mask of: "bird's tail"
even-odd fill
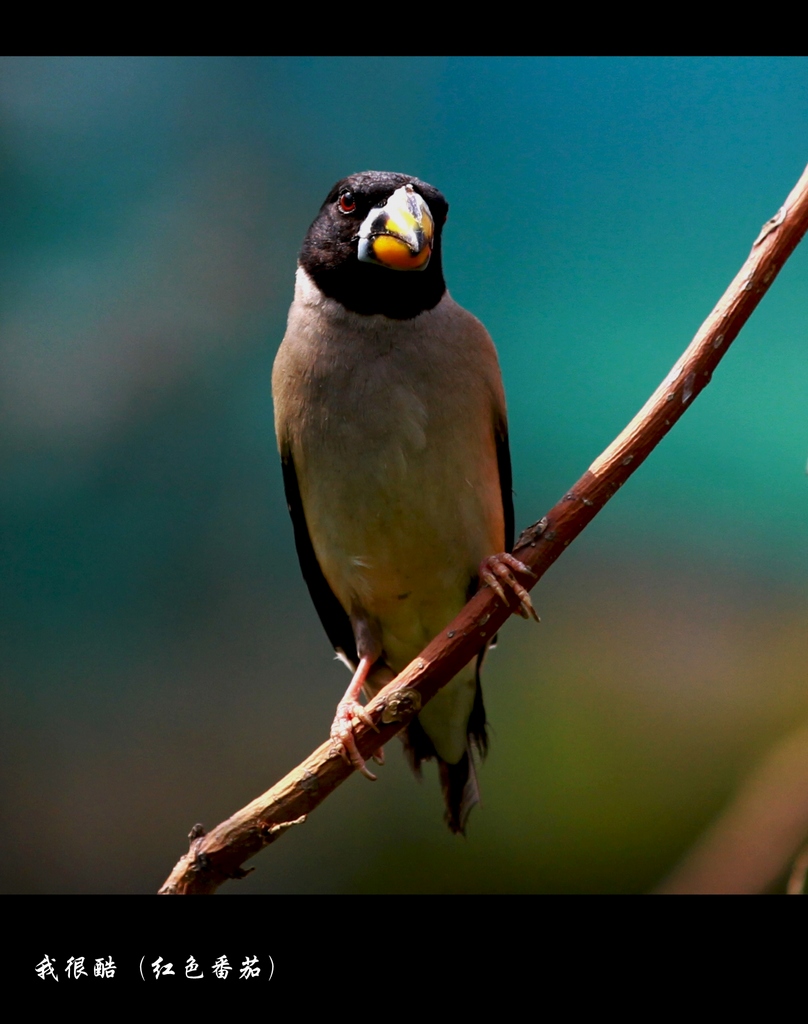
[[[473,757],[470,747],[457,764],[449,764],[438,757],[441,787],[446,807],[445,819],[451,831],[455,834],[465,835],[465,828],[470,811],[480,800],[480,794]]]
[[[482,651],[476,665],[476,686],[474,703],[467,727],[467,748],[461,760],[455,764],[449,764],[438,755],[432,742],[418,719],[414,719],[401,735],[407,758],[415,774],[420,778],[422,761],[434,758],[438,761],[440,781],[446,808],[445,819],[452,833],[464,835],[469,813],[480,800],[480,792],[476,774],[475,757],[484,758],[487,752],[488,742],[485,713],[480,680],[480,667],[484,655]]]

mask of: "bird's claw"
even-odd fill
[[[377,732],[379,731],[369,714],[362,705],[356,701],[344,700],[338,705],[337,710],[331,729],[331,738],[343,759],[359,771],[370,781],[376,781],[377,776],[369,770],[357,747],[354,731],[357,720],[362,722]],[[379,764],[385,763],[380,748],[372,757]]]
[[[536,578],[536,574],[527,566],[509,553],[502,553],[485,558],[480,566],[479,572],[481,581],[492,589],[504,603],[509,604],[502,583],[510,588],[520,601],[519,613],[524,618],[533,618],[536,622],[540,620],[533,606],[528,592],[514,577],[512,570],[516,570]]]

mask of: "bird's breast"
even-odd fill
[[[481,325],[447,297],[436,309],[404,322],[346,314],[344,310],[303,303],[292,314],[273,377],[279,437],[286,436],[294,458],[309,534],[322,571],[346,612],[358,606],[382,623],[386,647],[401,646],[405,663],[462,607],[480,560],[504,547],[504,524],[493,428],[495,402],[501,388],[493,345]]]

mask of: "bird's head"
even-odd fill
[[[324,294],[335,299],[348,309],[364,315],[381,314],[396,319],[409,319],[437,305],[445,291],[441,262],[441,234],[448,210],[448,203],[438,190],[414,177],[398,173],[365,171],[341,180],[333,187],[305,239],[299,261]]]

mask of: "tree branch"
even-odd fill
[[[803,891],[808,864],[808,847],[799,848],[804,844],[808,822],[808,725],[804,721],[798,728],[779,740],[762,758],[744,780],[720,814],[655,891],[666,894],[751,894],[765,891],[778,881],[796,856],[786,892],[797,895]]]
[[[527,528],[518,539],[514,553],[535,575],[515,574],[529,590],[655,448],[710,380],[711,374],[808,228],[808,167],[776,215],[765,223],[744,265],[674,367],[632,421],[543,519]],[[328,741],[269,790],[207,834],[195,825],[188,853],[182,857],[161,889],[160,894],[210,894],[227,879],[245,876],[241,865],[292,826],[298,823],[354,771]],[[509,589],[507,606],[487,587],[473,597],[453,622],[366,707],[379,732],[361,723],[356,730],[357,746],[365,759],[402,729],[429,699],[475,656],[482,646],[520,605]]]

